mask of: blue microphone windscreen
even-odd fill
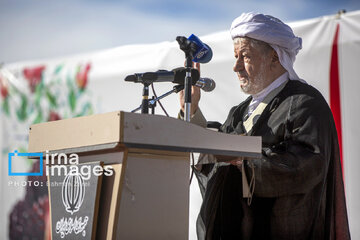
[[[197,44],[197,49],[192,60],[195,62],[201,63],[205,63],[209,62],[212,58],[213,53],[210,47],[202,42],[198,37],[193,34],[187,39]]]

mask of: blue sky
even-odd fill
[[[360,0],[347,0],[343,1],[329,0],[312,1],[308,0],[250,0],[246,1],[238,0],[217,1],[195,0],[105,0],[101,1],[87,0],[0,0],[0,62],[8,63],[17,61],[58,57],[109,48],[127,44],[150,43],[165,41],[174,41],[176,36],[181,35],[187,36],[193,33],[199,36],[219,31],[228,30],[233,19],[243,12],[253,11],[266,13],[277,17],[284,21],[288,22],[334,14],[341,9],[349,11],[360,10]]]

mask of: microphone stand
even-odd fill
[[[191,116],[191,99],[192,81],[191,73],[192,63],[192,57],[188,56],[186,56],[186,73],[184,90],[185,96],[184,95],[185,108],[185,112],[184,117],[185,115],[185,121],[190,122]]]
[[[149,94],[149,87],[153,82],[155,80],[151,79],[145,79],[141,76],[137,76],[138,80],[142,80],[140,81],[143,85],[142,98],[142,102],[139,109],[141,109],[141,113],[144,114],[148,114],[149,112],[149,98],[148,100]],[[152,113],[154,113],[154,109],[152,109]],[[152,108],[154,108],[153,106]]]
[[[155,98],[155,96],[152,96],[152,100],[149,101],[149,108],[151,109],[151,114],[154,115],[155,113],[156,102],[155,102],[152,104],[150,104],[150,102],[152,102]]]
[[[141,113],[144,114],[148,114],[149,108],[149,102],[148,98],[149,92],[149,85],[151,84],[147,83],[143,83],[144,87],[143,85],[142,103],[140,107],[141,107]]]
[[[173,89],[154,99],[150,100],[147,101],[148,108],[155,108],[156,104],[156,102],[169,95],[173,93],[177,93],[182,90],[184,89],[184,85],[177,85],[173,87]],[[143,105],[142,103],[139,107],[131,111],[132,113],[137,111],[143,108],[142,105]]]
[[[196,44],[188,40],[186,37],[178,36],[176,39],[179,44],[181,51],[182,49],[185,53],[186,60],[185,63],[186,73],[184,91],[184,101],[185,105],[184,120],[188,122],[190,122],[191,114],[191,97],[192,83],[191,72],[193,55],[195,54],[197,48]]]

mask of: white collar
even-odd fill
[[[275,80],[265,88],[261,91],[258,93],[252,95],[253,100],[255,100],[262,101],[270,92],[278,87],[282,84],[289,79],[288,72],[286,72],[283,74]]]
[[[286,72],[283,74],[275,80],[269,85],[261,91],[259,93],[255,94],[252,95],[252,99],[249,105],[248,110],[248,116],[252,115],[251,114],[259,104],[262,100],[263,101],[266,96],[275,89],[277,88],[289,79],[289,75],[288,72]]]

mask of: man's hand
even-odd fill
[[[240,169],[242,168],[243,157],[240,157],[236,158],[236,159],[229,162],[230,164],[236,166]]]
[[[192,86],[191,93],[191,107],[190,114],[193,115],[197,110],[201,95],[200,88],[195,86]],[[185,112],[184,91],[185,90],[183,90],[179,92],[179,94],[180,106],[182,111]],[[193,63],[193,67],[199,71],[200,74],[200,63]]]
[[[225,156],[223,155],[215,155],[217,161],[220,162],[226,162],[232,165],[237,166],[240,170],[242,167],[242,163],[244,159],[244,157]]]

